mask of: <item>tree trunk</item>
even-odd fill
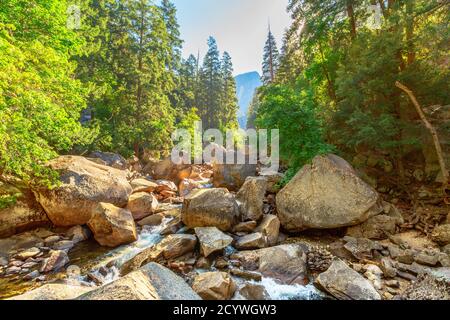
[[[413,93],[409,88],[397,81],[396,86],[407,94],[415,107],[417,112],[425,126],[429,131],[432,137],[443,177],[443,190],[445,195],[448,186],[449,180],[449,173],[446,168],[445,162],[442,149],[436,129],[435,129],[427,119],[421,107]]]

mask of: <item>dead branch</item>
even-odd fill
[[[426,127],[430,132],[434,143],[436,152],[439,162],[441,170],[443,177],[443,185],[444,197],[448,186],[449,178],[449,173],[446,167],[442,149],[436,129],[435,129],[427,119],[421,107],[412,91],[407,87],[401,83],[397,81],[396,84],[397,87],[402,90],[408,95],[416,109],[422,121]]]

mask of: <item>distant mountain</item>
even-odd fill
[[[240,108],[238,114],[238,120],[241,128],[246,128],[247,118],[247,112],[251,102],[256,89],[262,85],[259,73],[255,71],[239,75],[235,77],[237,90],[237,94]]]

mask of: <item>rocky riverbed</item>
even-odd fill
[[[148,161],[144,167],[138,160],[128,162],[114,154],[96,153],[90,158],[63,155],[49,164],[61,174],[61,186],[53,190],[40,189],[27,191],[14,207],[0,210],[0,299],[205,299],[216,300],[239,299],[259,300],[282,299],[339,299],[370,300],[411,299],[450,299],[450,221],[448,205],[426,208],[439,220],[428,235],[418,230],[405,229],[405,214],[396,206],[383,200],[377,191],[364,182],[346,161],[334,155],[318,157],[298,173],[287,186],[280,190],[278,184],[283,174],[265,171],[252,165],[173,165],[170,160]]]

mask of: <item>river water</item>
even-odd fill
[[[87,276],[88,272],[100,278],[105,285],[119,278],[119,269],[126,262],[144,250],[159,243],[164,238],[159,234],[173,218],[166,218],[161,225],[152,227],[146,226],[139,233],[138,240],[132,244],[126,245],[113,249],[102,247],[93,240],[91,240],[80,243],[71,250],[69,254],[71,267],[68,267],[69,270],[75,270],[79,271],[77,274],[59,273],[48,276],[50,281],[62,281],[68,283],[94,286]],[[276,300],[317,300],[325,298],[324,294],[312,285],[303,286],[299,285],[283,285],[270,278],[263,278],[261,282],[252,282],[256,284],[263,285],[267,291],[271,299]],[[0,279],[0,299],[5,299],[26,292],[40,285],[38,283],[19,280]],[[107,269],[107,274],[100,272],[100,268],[110,263],[114,266]],[[239,283],[239,279],[235,279]]]

